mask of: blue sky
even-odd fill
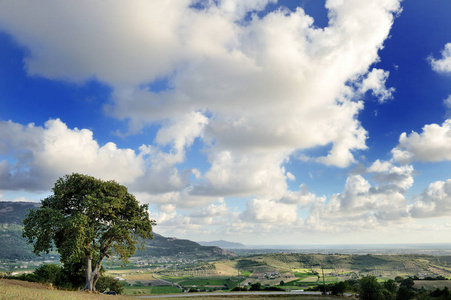
[[[125,184],[141,203],[149,203],[152,217],[158,222],[155,231],[163,235],[200,240],[226,239],[247,244],[426,243],[449,242],[451,206],[451,10],[450,1],[390,0],[288,0],[148,1],[0,1],[0,201],[38,201],[48,195],[55,180],[63,175],[78,172]]]

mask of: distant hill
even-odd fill
[[[0,259],[6,259],[10,260],[21,259],[32,259],[36,257],[36,255],[32,253],[32,246],[26,242],[26,241],[22,236],[22,221],[28,209],[33,209],[39,207],[40,203],[22,202],[0,202]]]
[[[182,257],[186,258],[208,260],[228,258],[237,256],[233,253],[222,249],[216,246],[204,246],[190,240],[165,237],[153,232],[154,239],[146,241],[145,251],[137,251],[136,256],[165,257]]]
[[[22,232],[22,221],[28,209],[34,209],[39,207],[41,203],[23,202],[0,202],[0,259],[7,259],[11,260],[18,259],[32,259],[37,257],[32,252],[32,246],[21,236]],[[163,257],[181,257],[202,260],[222,259],[235,256],[235,254],[214,246],[203,246],[195,242],[188,240],[164,237],[154,232],[154,239],[145,241],[145,251],[138,251],[134,256]]]
[[[203,246],[214,246],[222,248],[229,249],[243,248],[246,246],[242,244],[241,243],[225,241],[226,240],[216,240],[218,241],[213,241],[207,242],[203,241],[198,243]]]
[[[41,203],[27,202],[0,202],[0,224],[16,224],[21,225],[26,213],[28,209],[34,209],[39,207]]]

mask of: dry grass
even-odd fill
[[[222,276],[237,276],[238,272],[238,270],[227,263],[219,262],[220,263],[215,263],[215,266],[218,273]]]
[[[60,300],[58,299],[71,300],[96,299],[111,299],[111,296],[81,291],[63,291],[57,290],[48,285],[39,284],[16,280],[0,279],[0,300],[52,300]],[[133,299],[128,297],[119,296],[113,299]]]
[[[51,286],[21,281],[1,279],[0,282],[0,300],[58,300],[62,299],[67,300],[73,300],[96,299],[103,300],[112,299],[123,300],[138,299],[133,297],[119,296],[111,296],[80,291],[62,291],[53,289]],[[308,300],[319,300],[338,299],[333,297],[309,296],[276,295],[270,296],[264,296],[245,294],[241,296],[214,296],[214,294],[207,294],[205,295],[195,295],[194,297],[190,297],[187,299],[199,299],[230,300],[240,300],[252,298],[264,300],[277,299],[285,300],[289,299]],[[151,299],[180,300],[180,298],[172,297],[170,298],[153,298]]]

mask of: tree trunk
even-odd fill
[[[101,275],[100,272],[102,262],[104,257],[102,255],[96,263],[93,271],[92,264],[92,256],[87,254],[86,259],[86,269],[85,274],[86,278],[84,290],[95,291],[95,286],[97,282]]]
[[[94,291],[95,286],[93,284],[92,260],[92,256],[91,254],[87,254],[85,260],[86,258],[86,262],[85,269],[86,267],[85,274],[85,280],[86,278],[84,290]]]

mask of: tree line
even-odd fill
[[[384,282],[379,282],[376,276],[366,276],[359,279],[352,279],[331,284],[323,285],[319,285],[310,289],[333,295],[343,295],[347,292],[357,293],[360,300],[412,300],[416,299],[421,300],[432,300],[436,299],[445,300],[451,300],[451,294],[448,287],[445,286],[443,289],[437,288],[434,290],[427,290],[423,288],[419,289],[414,288],[415,283],[412,277],[405,278],[398,276],[394,280],[390,279]]]

